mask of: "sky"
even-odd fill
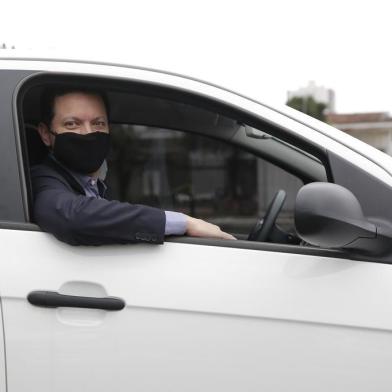
[[[0,50],[0,56],[21,55],[86,59],[130,64],[171,71],[194,77],[223,86],[266,103],[285,104],[287,91],[306,86],[309,81],[334,90],[336,97],[336,109],[337,113],[380,111],[392,112],[392,72],[391,29],[392,2],[385,0],[339,0],[268,0],[208,1],[148,0],[108,1],[72,0],[42,1],[2,0],[0,7],[0,44],[14,45],[16,50]]]

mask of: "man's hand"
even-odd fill
[[[187,220],[186,235],[196,237],[215,238],[233,240],[237,239],[231,235],[227,233],[222,231],[218,226],[199,219],[187,216]]]

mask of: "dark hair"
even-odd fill
[[[41,114],[41,121],[49,127],[53,119],[54,115],[54,104],[56,98],[70,93],[81,93],[89,95],[93,95],[97,96],[101,98],[105,106],[108,118],[109,118],[109,103],[105,92],[97,89],[87,87],[87,88],[82,87],[78,86],[61,86],[57,85],[55,86],[51,86],[45,87],[41,96],[40,102]]]

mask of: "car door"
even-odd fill
[[[218,390],[230,391],[289,390],[389,390],[391,378],[388,365],[391,360],[391,324],[390,309],[392,276],[391,265],[352,260],[339,252],[311,248],[270,244],[254,244],[241,240],[234,242],[182,239],[170,240],[162,246],[145,245],[90,247],[71,247],[36,229],[33,225],[18,223],[17,213],[23,217],[22,209],[14,208],[22,192],[15,186],[10,192],[15,198],[1,199],[5,210],[11,211],[0,229],[0,245],[4,256],[0,265],[0,284],[7,365],[7,391],[77,391],[95,390],[181,391]],[[1,167],[3,177],[9,176],[5,167],[17,167],[17,153]]]
[[[170,242],[158,247],[144,245],[89,248],[65,246],[46,233],[18,230],[1,230],[1,249],[9,256],[0,264],[0,280],[6,344],[8,391],[40,390],[44,391],[129,390],[149,391],[248,390],[291,390],[301,387],[305,390],[388,390],[391,379],[389,368],[391,357],[391,322],[389,312],[392,274],[390,265],[369,263],[324,256]],[[110,296],[122,298],[127,305],[121,310],[82,309],[71,307],[36,307],[27,301],[28,294],[37,290],[57,292],[61,294],[99,298]]]

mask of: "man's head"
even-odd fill
[[[45,145],[49,147],[53,147],[55,138],[52,132],[59,134],[65,132],[73,132],[81,134],[85,134],[96,131],[105,132],[109,132],[107,103],[106,96],[101,92],[91,89],[82,89],[62,87],[54,87],[45,89],[41,99],[41,121],[38,128],[41,138]]]
[[[65,88],[49,88],[42,94],[41,105],[42,120],[38,126],[38,131],[44,144],[51,149],[58,160],[73,170],[90,174],[87,170],[95,169],[91,172],[97,171],[96,165],[103,160],[107,154],[109,142],[109,129],[106,100],[103,94],[94,90],[85,90]]]

